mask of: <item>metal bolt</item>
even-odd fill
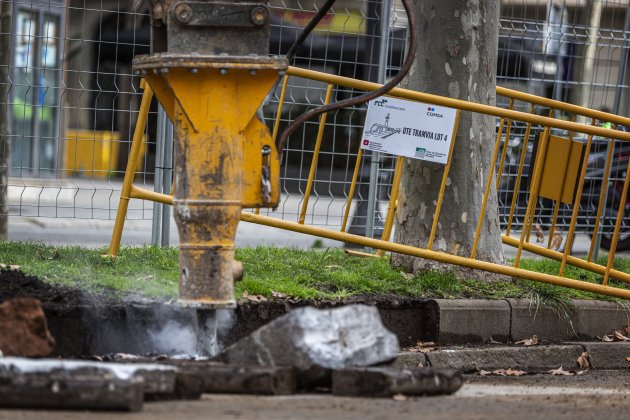
[[[174,14],[176,19],[179,23],[183,24],[187,24],[192,20],[193,14],[192,8],[187,4],[179,4],[175,7]]]
[[[198,69],[196,68],[190,68],[189,71],[191,74],[196,74],[198,73]]]
[[[261,153],[262,151],[262,155],[269,155],[271,152],[271,147],[267,145],[264,145],[262,148]]]
[[[253,24],[261,26],[267,23],[269,19],[269,12],[267,8],[262,6],[257,6],[252,8],[250,14],[250,18]]]
[[[220,70],[220,74],[222,75],[226,75],[228,73],[228,69],[226,68],[221,68]]]

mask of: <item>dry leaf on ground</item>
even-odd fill
[[[562,366],[561,366],[557,369],[553,369],[546,372],[552,374],[550,375],[554,375],[571,376],[576,374],[573,372],[564,370]]]
[[[491,336],[488,342],[490,344],[505,344],[503,343],[502,343],[493,339]]]
[[[597,337],[600,341],[607,342],[612,342],[613,340],[613,338],[608,335],[605,335],[601,337]]]
[[[495,375],[496,376],[522,376],[527,374],[527,372],[520,370],[509,368],[507,369],[497,369],[493,371],[480,370],[479,372],[481,376]]]
[[[402,394],[396,394],[391,398],[396,401],[404,401],[408,400],[408,397],[406,395]]]
[[[283,293],[279,292],[272,291],[272,297],[275,298],[279,299],[283,299],[287,298],[287,295]]]
[[[515,344],[521,344],[525,346],[531,346],[536,345],[540,343],[540,341],[537,335],[533,335],[532,337],[528,339],[522,340],[515,342]]]
[[[584,369],[586,370],[581,370],[576,372],[577,375],[581,375],[587,372],[588,372],[589,369]]]
[[[584,369],[588,369],[590,367],[589,358],[589,353],[587,352],[582,352],[582,354],[577,358],[577,362],[580,368]]]
[[[410,347],[404,350],[410,351],[425,352],[429,352],[434,350],[438,347],[436,343],[431,341],[432,342],[426,342],[418,341],[415,346]]]

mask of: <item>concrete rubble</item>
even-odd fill
[[[52,359],[32,359],[9,357],[0,358],[0,407],[11,407],[127,410],[136,411],[142,408],[142,401],[146,398],[163,397],[175,393],[176,389],[177,370],[175,367],[156,364],[124,364]]]
[[[399,351],[398,338],[384,327],[377,309],[366,305],[349,305],[331,309],[298,308],[262,327],[225,349],[220,356],[220,360],[237,365],[286,366],[293,366],[298,372],[298,386],[305,386],[309,384],[320,384],[330,378],[330,370],[354,367],[364,367],[386,362],[395,359]]]
[[[342,396],[388,397],[400,394],[411,396],[426,395],[440,395],[451,394],[460,389],[463,384],[463,375],[454,369],[407,368],[372,367],[370,368],[358,368],[334,370],[332,378],[332,394]]]
[[[40,300],[25,298],[20,298],[6,301],[0,304],[0,352],[6,356],[39,357],[48,356],[54,349],[55,341],[48,329],[46,319]]]

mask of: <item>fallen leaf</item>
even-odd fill
[[[619,331],[625,336],[630,336],[630,326],[626,325]]]
[[[558,233],[554,233],[551,243],[550,249],[555,250],[555,251],[559,250],[562,244],[563,240],[564,239],[562,235]]]
[[[612,342],[613,340],[614,339],[607,335],[602,336],[604,337],[596,337],[602,341],[607,342]]]
[[[551,373],[549,374],[556,376],[554,375],[568,376],[572,376],[576,373],[569,371],[563,370],[563,367],[561,366],[557,369],[555,369],[547,371],[547,373]]]
[[[505,344],[503,343],[502,343],[493,339],[491,336],[488,342],[490,344]]]
[[[536,223],[534,226],[534,227],[536,231],[536,242],[539,243],[543,243],[544,241],[544,232],[540,224]]]
[[[619,331],[614,331],[613,336],[613,341],[630,341],[630,338],[629,338],[624,335]]]
[[[521,376],[526,375],[526,373],[525,371],[508,368],[505,372],[507,376]]]
[[[531,346],[536,345],[540,343],[540,341],[537,335],[533,335],[532,337],[528,339],[522,340],[515,342],[515,344],[521,344],[525,346]]]
[[[287,298],[287,295],[283,293],[279,292],[272,291],[272,297],[279,299],[283,299]]]
[[[577,375],[581,375],[587,372],[588,372],[589,369],[584,369],[586,370],[581,370],[576,372]]]
[[[498,376],[522,376],[527,374],[527,372],[520,370],[509,368],[507,369],[498,369],[493,371],[488,374],[490,374]]]
[[[419,362],[417,366],[417,368],[424,368],[424,366],[422,362]]]
[[[492,372],[490,371],[484,370],[480,370],[479,373],[482,376],[487,376],[492,374]]]
[[[408,397],[406,395],[400,394],[395,394],[392,398],[393,400],[398,401],[404,401],[408,400]]]
[[[588,369],[590,367],[589,358],[589,353],[587,352],[582,352],[582,354],[577,358],[577,362],[580,368],[584,369]]]
[[[426,342],[418,341],[415,346],[407,348],[404,350],[410,351],[425,352],[429,352],[434,350],[438,347],[435,342]]]

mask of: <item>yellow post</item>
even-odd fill
[[[298,223],[304,223],[314,179],[317,166],[319,153],[323,137],[327,117],[327,113],[323,113],[320,118],[316,142],[315,146],[306,188],[304,195],[302,208],[299,216]],[[327,105],[330,101],[334,85],[330,84],[327,87],[324,101],[324,105]]]
[[[135,174],[138,164],[142,141],[153,93],[152,89],[142,80],[140,86],[144,91],[134,131],[128,162],[126,169],[118,208],[108,255],[113,256],[117,256],[120,246],[122,232],[130,198]]]
[[[381,238],[382,241],[389,241],[393,227],[394,217],[397,210],[397,204],[399,193],[399,188],[404,162],[404,157],[398,156],[396,160],[395,170],[392,185],[384,229]],[[380,257],[384,256],[385,252],[382,248],[376,251],[376,256]]]

